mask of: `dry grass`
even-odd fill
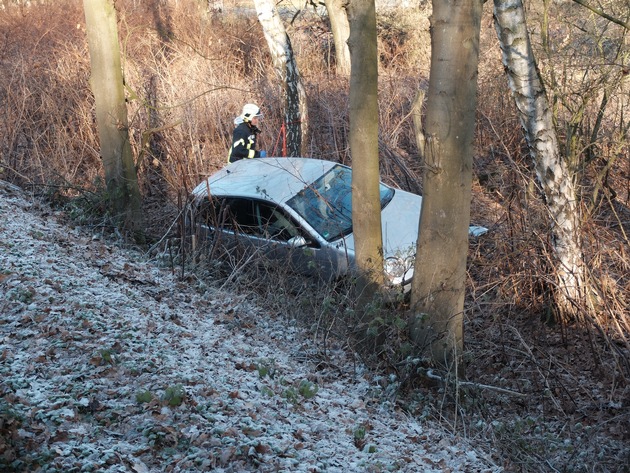
[[[555,69],[573,73],[557,74],[558,117],[563,143],[577,143],[585,255],[601,304],[596,311],[583,307],[585,324],[555,326],[550,307],[553,270],[546,213],[508,91],[489,13],[483,19],[478,122],[476,145],[473,220],[490,228],[490,234],[470,246],[466,330],[469,380],[526,395],[521,397],[470,385],[458,396],[447,385],[417,384],[418,365],[410,365],[401,307],[382,318],[389,337],[377,361],[395,377],[398,393],[408,392],[403,405],[419,416],[436,416],[472,438],[494,442],[513,471],[549,471],[562,460],[567,471],[628,471],[630,344],[629,302],[630,284],[630,163],[627,129],[622,111],[627,105],[627,84],[612,89],[596,144],[588,143],[601,102],[593,93],[604,82],[610,85],[625,70],[612,67],[598,76],[591,70],[577,84],[577,72],[584,71],[592,39],[571,37],[583,49],[572,48],[563,40],[580,13],[560,3],[550,38],[563,46],[560,54],[540,61],[544,75]],[[119,3],[125,79],[128,88],[130,129],[155,252],[174,264],[181,258],[177,222],[189,192],[202,178],[223,166],[233,121],[243,103],[253,101],[262,106],[265,114],[262,147],[273,151],[281,124],[280,94],[257,20],[229,9],[220,16],[204,14],[193,0],[140,2],[131,0]],[[57,198],[81,197],[98,208],[101,168],[89,83],[89,63],[82,10],[77,2],[59,1],[32,8],[10,8],[0,13],[0,177]],[[384,180],[407,189],[421,190],[420,167],[409,110],[418,86],[426,86],[430,51],[426,10],[380,16],[380,144]],[[347,79],[334,76],[332,41],[323,18],[304,10],[288,28],[308,95],[312,135],[308,147],[310,156],[349,163],[347,104]],[[237,257],[220,266],[199,257],[184,272],[200,276],[203,267],[208,278],[259,294],[271,310],[286,311],[286,299],[293,301],[289,315],[313,325],[313,345],[325,347],[327,336],[345,337],[352,318],[350,287],[314,285],[256,264],[253,274]],[[576,115],[569,105],[581,106],[587,119],[573,129],[568,124]],[[589,438],[596,438],[605,453],[603,458],[590,450]]]

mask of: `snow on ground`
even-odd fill
[[[499,472],[489,456],[434,425],[412,419],[394,407],[366,371],[362,371],[340,350],[332,350],[325,361],[311,353],[307,337],[287,320],[270,317],[246,298],[181,281],[169,271],[143,261],[140,254],[121,249],[99,237],[61,224],[58,214],[5,183],[0,183],[0,432],[0,470],[18,471],[181,472],[205,471],[318,472]]]

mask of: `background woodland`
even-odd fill
[[[465,326],[467,382],[455,389],[426,376],[420,377],[405,362],[405,334],[394,312],[388,322],[388,348],[373,361],[375,368],[397,375],[401,406],[413,415],[437,417],[456,432],[494,444],[515,471],[552,471],[544,459],[561,456],[566,471],[630,471],[630,408],[630,148],[629,144],[630,56],[628,30],[575,3],[537,0],[525,4],[531,38],[555,117],[562,148],[578,167],[584,253],[604,306],[594,317],[577,323],[557,323],[551,315],[549,287],[549,233],[542,199],[506,80],[490,6],[486,4],[482,23],[473,184],[472,221],[491,229],[487,236],[470,244]],[[333,334],[343,337],[343,315],[351,303],[340,288],[308,288],[279,276],[235,275],[237,263],[226,271],[210,262],[183,259],[178,221],[190,191],[200,180],[225,165],[234,120],[244,103],[256,102],[264,111],[262,148],[280,154],[281,92],[253,6],[228,0],[217,10],[198,0],[125,0],[117,4],[131,140],[139,178],[148,235],[147,255],[172,265],[185,277],[208,277],[221,283],[236,280],[235,291],[255,291],[272,311],[285,311],[315,326],[314,344]],[[90,64],[81,2],[63,0],[34,2],[29,6],[6,0],[0,3],[0,179],[10,181],[65,209],[72,222],[109,234],[114,232],[104,204],[103,174],[90,87]],[[410,108],[418,90],[427,87],[430,57],[429,5],[422,3],[413,7],[378,8],[379,98],[379,146],[382,179],[389,184],[421,194],[421,170]],[[352,164],[348,143],[348,78],[336,74],[330,24],[320,5],[279,3],[308,97],[310,132],[306,146],[311,157]],[[599,9],[627,23],[630,6],[627,1],[600,2]],[[279,289],[269,294],[270,283]]]

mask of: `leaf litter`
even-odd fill
[[[330,350],[331,363],[317,369],[303,354],[308,350],[308,337],[288,319],[268,314],[245,297],[183,281],[169,271],[143,259],[141,254],[115,245],[101,236],[63,223],[63,215],[30,198],[7,183],[0,186],[0,471],[194,472],[199,471],[236,472],[254,471],[267,472],[498,472],[504,470],[493,462],[492,456],[431,422],[412,418],[389,403],[369,374],[341,349]]]

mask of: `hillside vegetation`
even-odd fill
[[[550,308],[550,266],[548,221],[503,71],[489,2],[483,19],[472,220],[491,229],[487,236],[470,244],[465,327],[467,380],[456,388],[433,377],[422,361],[413,365],[407,358],[403,303],[389,314],[387,349],[365,362],[386,375],[386,388],[396,392],[396,403],[413,417],[438,419],[454,432],[491,445],[511,471],[630,471],[630,148],[628,144],[629,69],[628,39],[624,31],[573,3],[549,2],[547,12],[535,1],[527,9],[532,39],[555,113],[563,150],[578,167],[585,257],[602,306],[580,323],[556,324]],[[254,293],[269,312],[298,320],[311,330],[311,344],[325,347],[331,337],[345,339],[346,315],[353,305],[343,287],[319,287],[276,273],[252,274],[235,262],[227,266],[183,253],[179,221],[189,192],[199,181],[225,164],[233,122],[245,102],[256,102],[264,110],[262,148],[277,153],[282,120],[280,92],[260,26],[249,6],[225,0],[223,12],[209,13],[198,0],[117,1],[132,144],[136,158],[150,241],[145,253],[181,277],[205,280],[206,284],[231,286],[236,293]],[[0,14],[0,180],[9,181],[63,209],[74,223],[108,236],[115,233],[104,207],[102,173],[89,77],[90,67],[81,1],[53,0],[25,7],[8,2]],[[429,5],[379,12],[379,138],[383,181],[402,188],[422,192],[421,172],[410,110],[418,88],[426,88],[430,62]],[[348,143],[348,79],[335,76],[333,44],[326,17],[310,5],[286,6],[282,10],[307,92],[311,132],[307,146],[312,157],[352,164]],[[609,14],[624,18],[624,2],[611,2]]]

